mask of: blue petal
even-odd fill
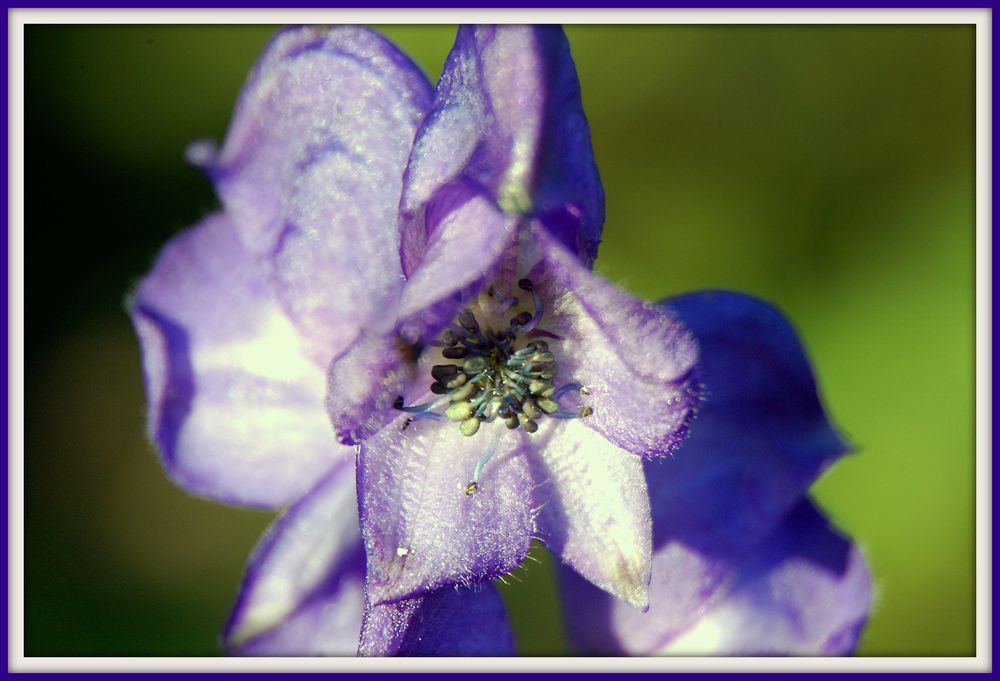
[[[654,547],[649,612],[645,614],[612,601],[574,574],[563,571],[570,635],[587,652],[640,654],[690,652],[713,654],[826,654],[850,652],[870,607],[870,578],[858,550],[832,529],[804,498],[810,485],[847,447],[822,409],[809,363],[793,329],[772,306],[742,294],[709,292],[683,296],[666,303],[699,341],[698,375],[705,398],[687,439],[673,458],[645,462],[652,510]]]
[[[578,80],[565,35],[557,26],[462,26],[437,86],[433,107],[416,138],[404,181],[404,191],[400,209],[403,228],[401,250],[404,273],[408,276],[422,260],[428,237],[424,209],[440,189],[461,178],[478,186],[508,213],[537,215],[571,251],[590,265],[596,255],[604,214],[604,198],[590,143],[589,130],[582,108]]]
[[[447,587],[419,598],[366,608],[359,651],[362,656],[508,656],[515,654],[514,637],[509,627],[503,602],[495,587],[489,583],[475,589],[456,589]]]
[[[675,312],[700,343],[699,376],[706,398],[690,429],[690,435],[673,460],[647,467],[654,521],[654,547],[673,537],[709,551],[754,543],[770,531],[799,500],[820,473],[849,448],[828,420],[806,355],[791,325],[771,305],[746,295],[727,292],[708,292],[685,295],[665,302]]]

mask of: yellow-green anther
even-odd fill
[[[445,411],[445,416],[452,421],[464,421],[472,416],[473,411],[468,402],[460,402],[450,405]]]
[[[473,395],[477,388],[477,384],[473,383],[466,383],[450,394],[450,401],[454,403],[457,402],[464,402]]]
[[[550,414],[554,413],[560,409],[559,404],[555,401],[551,399],[546,398],[544,399],[537,400],[537,404],[540,409],[546,413]]]
[[[463,370],[467,373],[472,374],[476,374],[484,370],[487,365],[486,360],[480,356],[470,356],[465,359],[463,363]]]
[[[531,394],[536,395],[542,395],[545,391],[550,389],[554,390],[550,383],[536,379],[535,379],[530,382],[528,389]]]
[[[525,415],[530,418],[533,419],[537,418],[541,416],[541,412],[532,399],[526,399],[522,405],[522,410]]]
[[[469,437],[476,434],[480,426],[480,420],[474,416],[462,421],[460,427],[460,431],[464,436]]]
[[[468,379],[467,375],[463,373],[459,373],[451,380],[445,383],[445,387],[450,390],[461,387],[466,383]]]

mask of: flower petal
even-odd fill
[[[363,326],[379,323],[395,304],[400,288],[397,216],[404,168],[415,132],[430,106],[430,88],[420,70],[387,41],[371,31],[357,27],[289,29],[276,36],[257,65],[240,101],[225,144],[209,168],[228,212],[232,215],[251,253],[273,255],[274,279],[280,299],[309,342],[314,355],[324,362],[346,346]]]
[[[567,564],[597,586],[639,608],[647,606],[652,544],[649,500],[641,459],[615,446],[577,420],[558,422],[546,419],[534,437],[538,439],[537,455],[541,470],[536,473],[536,479],[547,481],[540,485],[538,496],[542,507],[539,518],[540,533],[547,546]]]
[[[237,602],[224,633],[226,646],[244,654],[354,654],[360,629],[363,600],[364,562],[358,519],[353,466],[346,460],[331,472],[269,528],[250,559]]]
[[[471,589],[443,588],[421,597],[366,608],[358,654],[365,656],[508,656],[515,654],[514,638],[509,626],[503,602],[496,588],[490,583]]]
[[[338,440],[345,444],[357,444],[376,432],[399,414],[392,407],[397,396],[404,395],[406,386],[411,383],[416,370],[414,358],[409,355],[412,349],[397,333],[377,335],[365,333],[330,365],[326,406]]]
[[[689,437],[675,458],[649,470],[656,536],[677,535],[693,545],[709,549],[754,543],[772,530],[790,508],[794,506],[821,472],[849,448],[831,425],[821,404],[808,359],[790,324],[772,306],[749,296],[724,291],[689,294],[665,302],[695,335],[700,347],[698,374],[707,394]]]
[[[622,606],[569,572],[562,574],[570,635],[581,649],[591,653],[737,655],[830,655],[850,653],[856,645],[871,605],[870,576],[860,552],[830,526],[809,501],[801,502],[770,537],[757,546],[715,555],[704,554],[677,541],[661,547],[654,556],[651,606],[647,614]]]
[[[541,318],[544,329],[565,338],[553,346],[559,366],[558,381],[565,383],[580,383],[590,392],[583,400],[594,412],[583,421],[620,448],[649,458],[673,452],[683,439],[697,402],[693,373],[698,354],[696,342],[675,316],[652,304],[636,299],[592,273],[561,245],[537,226],[533,231],[543,257],[531,277],[543,300],[553,307]]]
[[[589,265],[595,256],[604,216],[604,196],[591,149],[589,130],[581,105],[579,83],[564,32],[557,26],[506,26],[461,27],[436,89],[433,108],[417,136],[407,170],[401,210],[403,229],[402,256],[404,271],[408,276],[422,260],[427,235],[423,220],[423,209],[440,188],[463,176],[483,188],[508,213],[541,215],[570,249]]]
[[[502,213],[480,194],[468,186],[456,185],[440,194],[431,218],[435,225],[430,246],[423,261],[405,285],[399,313],[402,317],[395,329],[387,333],[364,333],[343,353],[334,359],[330,367],[327,406],[340,442],[355,444],[370,436],[398,414],[392,407],[395,397],[406,393],[406,387],[413,384],[419,350],[452,320],[468,297],[480,288],[488,273],[498,267],[502,255],[513,245],[518,219]]]
[[[273,507],[296,499],[339,459],[352,456],[351,450],[335,443],[323,404],[325,388],[324,371],[307,357],[296,332],[274,300],[252,256],[244,248],[230,219],[219,213],[178,236],[163,249],[151,272],[140,284],[129,309],[142,346],[149,415],[149,433],[158,446],[169,474],[191,492],[234,503]]]
[[[698,377],[704,382],[705,398],[687,439],[674,458],[644,462],[653,512],[654,552],[648,616],[620,606],[573,575],[564,576],[573,635],[584,650],[636,654],[668,652],[819,654],[850,651],[870,604],[869,577],[857,550],[830,528],[804,498],[810,484],[826,466],[845,451],[845,444],[826,419],[806,357],[790,325],[768,304],[741,294],[712,292],[686,295],[668,302],[699,341]]]
[[[533,483],[521,434],[500,428],[471,437],[462,436],[457,424],[426,419],[415,420],[403,430],[408,418],[404,415],[361,444],[358,488],[362,529],[368,561],[368,595],[374,604],[409,598],[449,584],[472,584],[510,572],[524,559],[536,525],[532,511]],[[494,454],[482,475],[478,491],[470,495],[465,492],[478,460],[491,449]]]
[[[253,639],[236,652],[242,656],[356,656],[358,633],[362,616],[363,592],[363,568],[356,572],[345,574],[335,588],[321,598],[313,599],[294,612],[285,622]]]
[[[495,268],[500,257],[513,244],[519,219],[502,213],[491,201],[465,184],[449,186],[438,195],[438,201],[446,206],[438,211],[429,210],[429,222],[433,222],[428,245],[422,261],[406,282],[399,313],[401,320],[411,317],[447,297],[483,279],[489,271]],[[430,218],[432,212],[441,214],[439,219]],[[456,299],[456,308],[462,301]]]

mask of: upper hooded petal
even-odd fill
[[[146,385],[150,436],[155,440],[169,474],[190,491],[229,502],[262,506],[277,506],[296,499],[339,459],[351,456],[351,450],[334,442],[324,407],[324,370],[309,359],[295,330],[276,303],[253,256],[244,247],[231,220],[220,213],[176,237],[161,252],[150,274],[140,283],[129,309],[141,343]]]
[[[353,466],[346,460],[318,482],[310,492],[283,514],[268,530],[250,559],[237,602],[224,633],[227,647],[242,654],[329,654],[354,655],[360,630],[363,602],[364,562],[358,518]]]
[[[462,176],[480,187],[508,213],[541,215],[568,248],[589,264],[595,256],[604,216],[604,198],[591,147],[588,126],[582,110],[579,83],[565,35],[558,26],[507,26],[465,26],[460,29],[436,89],[433,109],[418,134],[407,169],[400,214],[403,227],[402,258],[404,271],[408,276],[421,261],[428,240],[423,210],[442,187]]]
[[[684,438],[698,400],[694,372],[698,351],[696,341],[675,315],[651,303],[639,300],[592,273],[557,241],[537,227],[533,231],[542,257],[532,276],[542,300],[549,306],[542,319],[543,328],[564,338],[552,347],[559,365],[558,381],[565,383],[580,383],[589,391],[583,400],[594,412],[583,421],[620,448],[651,458],[672,452]]]
[[[507,215],[469,186],[460,184],[449,187],[438,196],[432,219],[434,227],[426,256],[405,285],[399,312],[401,317],[393,330],[381,334],[366,332],[344,352],[335,358],[330,367],[327,406],[338,437],[344,443],[358,443],[378,430],[398,414],[391,408],[396,397],[404,394],[416,375],[416,362],[422,348],[450,323],[464,303],[479,291],[490,274],[497,270],[504,255],[515,242],[517,218]]]
[[[430,106],[430,87],[421,72],[389,42],[363,27],[291,28],[277,34],[256,66],[241,97],[224,146],[206,165],[228,212],[233,218],[249,251],[271,258],[273,282],[280,300],[307,340],[314,355],[324,362],[350,342],[362,326],[389,324],[401,284],[397,214],[402,185],[402,175],[415,133]]]
[[[445,585],[481,582],[512,571],[526,556],[536,524],[532,509],[534,486],[521,433],[496,428],[474,437],[464,437],[454,423],[425,419],[410,422],[405,414],[362,443],[358,471],[358,490],[362,530],[368,562],[367,585],[369,597],[374,604],[400,600],[425,593]],[[471,495],[465,492],[477,463],[489,451],[494,452],[481,477],[478,491]]]
[[[547,419],[532,437],[537,453],[533,459],[539,484],[539,533],[549,549],[577,572],[597,586],[637,607],[643,607],[648,604],[647,590],[650,577],[652,531],[649,502],[641,459],[617,447],[577,420],[555,422]]]
[[[803,501],[785,517],[784,522],[759,545],[709,555],[675,540],[663,546],[654,554],[650,611],[643,613],[614,601],[568,571],[560,574],[570,636],[581,650],[591,653],[643,655],[660,654],[717,655],[826,655],[849,654],[856,646],[871,606],[871,580],[866,564],[858,549],[829,525],[810,502]]]
[[[358,654],[364,656],[509,656],[515,653],[514,640],[502,599],[493,584],[484,584],[471,589],[446,587],[420,597],[366,608]]]

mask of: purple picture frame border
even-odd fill
[[[9,536],[10,396],[10,340],[11,336],[10,277],[10,206],[9,55],[10,11],[14,9],[372,9],[457,9],[470,7],[467,2],[439,0],[421,7],[402,2],[383,2],[371,6],[358,3],[336,5],[320,0],[298,0],[290,7],[276,7],[274,1],[197,3],[190,0],[160,1],[143,6],[123,0],[106,0],[93,4],[63,0],[35,1],[18,0],[7,5],[7,29],[3,35],[3,80],[8,97],[8,105],[3,115],[8,133],[3,140],[8,163],[3,169],[8,188],[3,200],[7,225],[3,251],[3,307],[8,326],[3,345],[7,359],[2,371],[7,387],[2,399],[8,413],[3,428],[7,465],[3,470],[5,506],[4,511],[3,535],[8,554],[3,573],[8,584]],[[987,9],[993,12],[996,2],[966,2],[954,7],[943,7],[941,2],[884,0],[875,3],[853,2],[825,2],[809,5],[792,2],[722,2],[704,5],[687,2],[672,3],[630,0],[625,4],[615,6],[597,2],[584,3],[555,0],[533,3],[526,0],[506,0],[501,3],[491,3],[479,9],[602,9],[617,10],[640,9]],[[991,197],[996,184],[992,161],[996,156],[997,145],[996,136],[992,134],[996,97],[997,54],[992,49],[992,21],[990,31],[991,55],[991,165]],[[996,326],[993,302],[996,292],[992,274],[992,264],[997,248],[990,231],[990,358],[993,354]],[[1000,411],[992,397],[997,370],[991,361],[989,381],[992,422],[997,422]],[[576,674],[501,673],[491,674],[491,678],[514,677],[575,677]],[[79,675],[96,676],[104,674],[60,672],[30,674],[35,679],[62,678]],[[681,678],[713,679],[737,676],[729,673],[679,673]],[[200,676],[217,677],[221,674],[168,672],[155,674],[156,678],[166,678]],[[3,627],[8,666],[10,658],[8,621],[5,617]],[[849,677],[854,679],[877,675],[826,673],[825,678]],[[370,677],[371,673],[344,672],[336,675],[361,678]],[[5,588],[3,599],[5,612],[9,613],[10,592]],[[411,674],[377,673],[378,677],[403,677]],[[619,674],[588,674],[587,678],[615,677]],[[296,676],[300,674],[264,673],[266,677]],[[995,603],[995,590],[991,589],[991,614]],[[785,678],[793,678],[806,673],[781,674]],[[991,467],[991,490],[997,476]],[[991,645],[995,648],[996,632],[993,628]],[[992,445],[993,458],[997,460],[997,447]],[[995,546],[995,528],[991,538],[991,547]],[[145,676],[155,675],[150,673],[126,673]],[[929,674],[924,676],[948,676],[952,674]],[[8,667],[3,676],[13,676]],[[418,676],[434,676],[423,673]]]

